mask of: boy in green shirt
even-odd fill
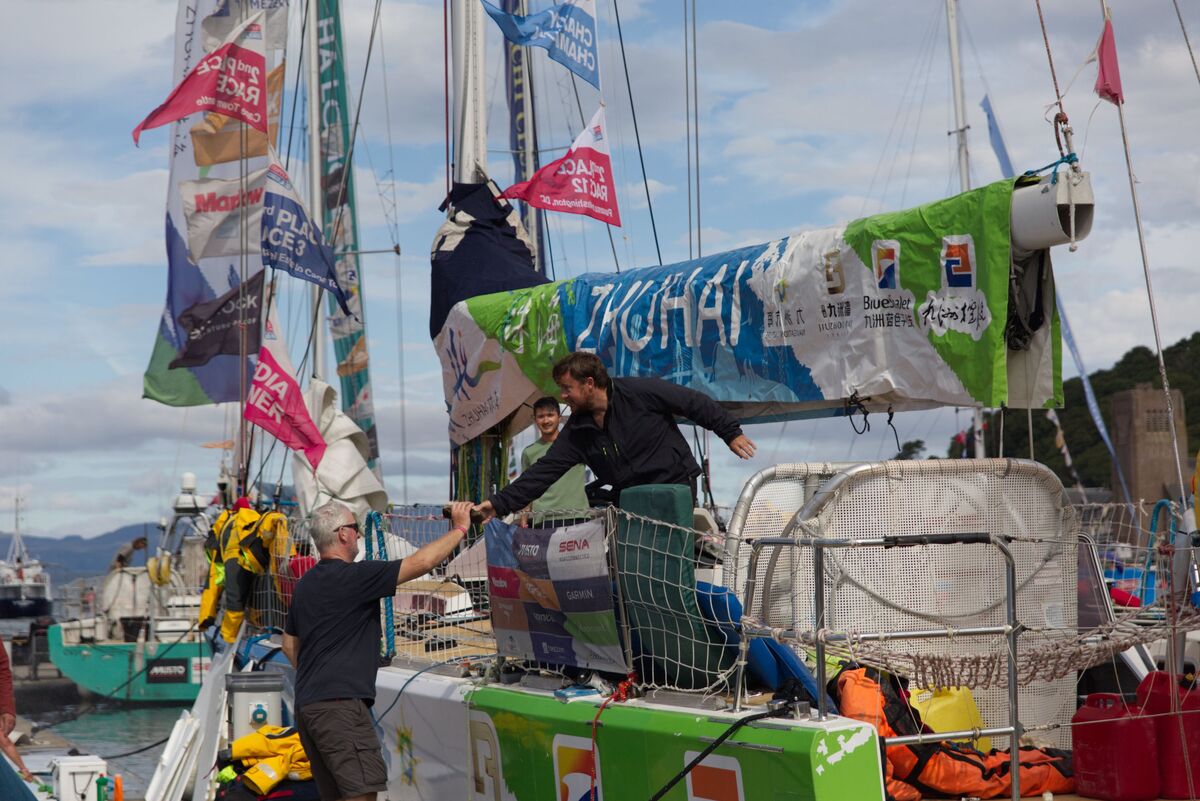
[[[533,526],[548,527],[579,522],[585,519],[589,505],[584,488],[585,480],[585,467],[581,463],[570,469],[537,499],[531,505],[533,513]],[[547,452],[558,436],[561,419],[558,403],[553,397],[545,396],[533,404],[535,424],[540,433],[540,438],[523,450],[521,458],[521,468],[523,473]],[[528,524],[529,518],[527,510],[522,516],[522,524]]]

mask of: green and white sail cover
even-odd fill
[[[1023,351],[1009,351],[1004,333],[1010,317],[1010,278],[1013,273],[1009,215],[1014,182],[1008,180],[914,209],[863,218],[850,223],[672,265],[610,274],[595,274],[521,290],[474,297],[455,305],[434,342],[441,361],[451,440],[458,445],[501,422],[512,432],[530,422],[528,403],[540,396],[558,394],[550,373],[554,362],[574,349],[597,352],[613,376],[656,376],[706,392],[745,422],[843,414],[859,403],[871,410],[912,410],[946,405],[1026,408],[1062,405],[1060,338],[1048,257],[1038,296],[1044,319]]]

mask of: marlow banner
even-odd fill
[[[673,265],[581,277],[531,288],[470,298],[453,307],[434,343],[441,359],[451,441],[460,444],[502,421],[510,433],[531,421],[526,404],[557,391],[549,371],[555,360],[574,350],[595,351],[613,376],[656,376],[709,394],[742,421],[754,422],[845,414],[861,407],[874,411],[924,409],[944,405],[1024,408],[1061,405],[1061,348],[1051,283],[1045,299],[1045,322],[1026,351],[1009,352],[1004,340],[1011,263],[1010,226],[1011,180],[914,209],[859,219],[845,227],[815,231]]]
[[[238,255],[242,253],[257,254],[261,248],[258,233],[262,227],[263,199],[266,184],[267,168],[249,172],[244,182],[239,178],[226,179],[212,178],[181,182],[179,186],[187,229],[189,254],[194,263],[204,258]]]
[[[259,11],[231,32],[221,46],[204,56],[171,93],[166,100],[135,128],[132,135],[136,145],[142,131],[158,127],[181,119],[199,111],[213,111],[238,120],[263,133],[267,132],[267,115],[266,66],[263,43],[263,21],[266,13]]]
[[[629,670],[618,636],[605,548],[605,524],[601,519],[555,529],[523,528],[493,519],[485,527],[491,615],[498,652],[507,656],[626,674]]]
[[[185,343],[178,356],[169,364],[172,369],[204,365],[217,355],[253,354],[258,350],[260,339],[262,296],[265,271],[260,269],[254,276],[214,300],[198,303],[184,310],[179,317],[179,322],[188,334]],[[245,330],[245,340],[243,346],[242,334]]]

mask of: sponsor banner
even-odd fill
[[[148,684],[188,683],[189,679],[189,660],[185,658],[150,660],[146,672],[146,680]]]
[[[526,529],[493,520],[485,526],[492,622],[500,653],[530,660],[623,673],[629,672],[618,637],[606,554],[604,522],[599,520],[557,529]]]
[[[243,285],[236,286],[214,300],[198,303],[184,310],[179,317],[179,324],[187,334],[178,356],[171,363],[171,368],[194,367],[204,365],[219,355],[237,355],[243,352],[253,354],[259,350],[264,271],[260,270]]]
[[[526,16],[505,13],[502,9],[485,0],[481,0],[485,10],[496,23],[506,38],[513,44],[545,48],[550,57],[598,89],[600,84],[595,4],[594,0],[569,0],[544,11]]]
[[[500,197],[523,200],[536,207],[548,210],[585,215],[617,227],[621,225],[609,150],[604,106],[600,106],[585,129],[581,132],[563,157],[539,169],[530,180],[515,184],[504,191]]]
[[[269,149],[269,143],[277,140],[285,69],[286,65],[282,62],[267,74],[268,135],[212,111],[189,129],[195,164],[199,167],[239,161],[242,157],[254,157],[267,156]]]
[[[1061,369],[1056,322],[1019,357],[1008,353],[1004,340],[1010,269],[1009,208],[1013,184],[1005,181],[919,208],[861,219],[844,228],[824,229],[668,266],[581,276],[573,280],[469,299],[453,308],[437,338],[452,441],[462,443],[511,415],[510,432],[528,424],[521,406],[555,390],[547,367],[572,350],[595,351],[613,376],[656,376],[707,393],[745,422],[845,414],[860,402],[873,411],[921,409],[944,405],[1037,408],[1061,398]],[[1033,376],[1010,388],[1009,370]]]
[[[239,21],[260,11],[264,12],[264,47],[268,50],[278,50],[286,48],[287,30],[288,0],[218,0],[215,9],[202,21],[203,45],[206,52],[217,48],[237,26]]]
[[[244,407],[244,418],[268,432],[290,449],[302,451],[315,471],[326,451],[326,444],[310,416],[287,353],[287,348],[280,335],[272,305],[263,336],[264,340]]]
[[[260,10],[233,30],[220,46],[203,56],[160,106],[149,114],[133,131],[134,143],[138,143],[142,131],[174,122],[201,111],[213,111],[242,122],[263,133],[267,133],[267,117],[266,66],[263,44],[263,21],[266,15]]]
[[[262,227],[263,201],[268,170],[264,168],[248,174],[244,182],[239,178],[226,179],[212,178],[180,182],[179,187],[187,228],[189,254],[194,263],[203,258],[236,256],[242,253],[257,254],[260,250],[260,237],[258,233]]]

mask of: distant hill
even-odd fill
[[[1111,479],[1111,458],[1093,422],[1087,407],[1081,379],[1073,378],[1064,382],[1065,407],[1057,411],[1073,461],[1085,487],[1109,487]],[[1193,457],[1200,440],[1200,331],[1166,348],[1164,358],[1171,387],[1182,392],[1187,422],[1188,442],[1184,453]],[[1090,377],[1102,415],[1111,435],[1113,428],[1111,397],[1117,393],[1147,382],[1161,389],[1156,356],[1151,349],[1139,346],[1127,352],[1111,369],[1092,372]],[[1039,409],[1033,412],[1034,449],[1036,458],[1054,470],[1065,485],[1070,486],[1072,481],[1062,457],[1055,445],[1054,427]],[[1029,452],[1026,410],[1009,410],[1004,417],[1004,454],[1012,456],[1027,457]],[[998,454],[1000,419],[999,412],[987,415],[986,446],[989,455]],[[961,454],[961,446],[952,441],[947,454],[954,459]],[[1070,359],[1064,348],[1064,359]]]
[[[77,578],[96,576],[105,573],[113,557],[120,546],[145,533],[153,544],[157,529],[156,523],[139,523],[124,526],[101,535],[86,538],[76,535],[61,538],[57,538],[22,535],[27,551],[42,562],[50,574],[56,588]],[[0,557],[7,553],[12,533],[0,533]],[[142,564],[145,557],[141,554],[135,556],[135,564]]]

